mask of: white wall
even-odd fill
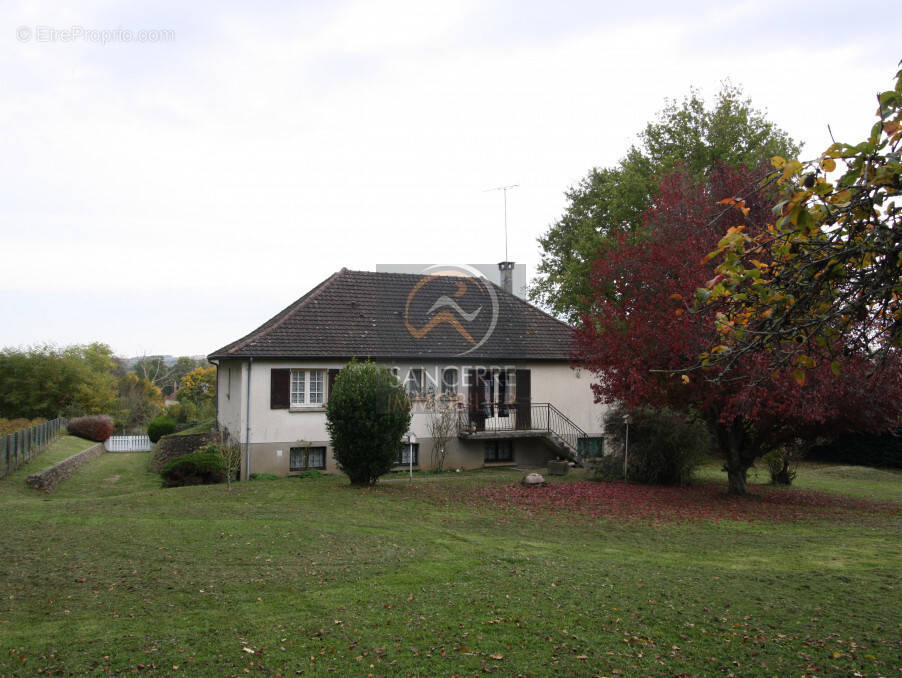
[[[328,440],[324,407],[307,408],[302,410],[270,409],[271,377],[271,369],[276,368],[332,369],[341,367],[346,363],[335,361],[276,361],[254,360],[251,370],[251,443],[282,442],[291,443],[303,440],[310,442]],[[328,399],[328,378],[324,386],[327,392],[323,395]],[[242,442],[246,438],[243,433]]]
[[[226,428],[236,440],[244,440],[246,377],[246,361],[232,360],[222,360],[217,367],[217,403],[218,421],[220,428]]]
[[[572,420],[578,426],[591,436],[601,435],[603,426],[602,418],[607,406],[593,403],[594,398],[591,389],[591,375],[584,370],[573,370],[567,365],[556,363],[533,363],[526,365],[531,371],[531,387],[532,403],[550,403]]]
[[[344,363],[336,361],[277,361],[255,360],[252,367],[251,390],[251,443],[310,441],[324,441],[329,439],[324,408],[320,407],[302,410],[270,409],[270,371],[274,368],[330,369],[343,367]],[[552,403],[589,435],[601,435],[601,416],[605,408],[593,403],[589,374],[583,372],[579,374],[564,363],[532,363],[501,363],[483,366],[490,367],[528,368],[531,372],[531,393],[533,403]],[[219,372],[220,423],[234,432],[239,430],[242,443],[245,439],[244,402],[246,385],[242,377],[246,372],[246,361],[222,361]],[[479,365],[475,363],[445,361],[439,362],[407,362],[393,362],[389,367],[398,367],[399,377],[403,381],[410,367],[422,367],[427,371],[426,386],[432,385],[432,379],[447,367],[457,367],[461,385],[468,369]],[[422,403],[415,402],[410,430],[421,438],[429,437],[428,424],[430,414],[422,412]],[[231,398],[227,398],[224,387],[227,371],[227,363],[232,363]],[[239,378],[240,395],[236,396],[236,374],[242,374]]]

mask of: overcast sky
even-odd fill
[[[120,355],[208,353],[250,331],[342,266],[373,271],[380,264],[428,261],[445,264],[498,262],[504,258],[503,195],[484,189],[519,183],[508,195],[509,259],[525,264],[531,277],[539,258],[538,238],[563,212],[565,191],[595,166],[614,165],[669,97],[682,98],[694,85],[710,102],[725,78],[742,87],[753,103],[815,155],[828,144],[827,123],[838,140],[860,141],[874,121],[875,92],[890,88],[902,50],[902,23],[885,2],[568,2],[422,2],[191,2],[162,0],[151,3],[119,2],[3,2],[0,6],[0,346],[106,342]]]

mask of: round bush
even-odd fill
[[[176,428],[176,421],[167,415],[163,414],[156,417],[149,422],[147,430],[151,442],[156,443],[161,437],[175,432]]]
[[[69,420],[67,424],[67,430],[69,434],[73,435],[97,442],[102,442],[108,439],[114,433],[114,427],[112,419],[108,416],[104,415],[93,415],[89,416],[80,417]]]
[[[226,471],[222,458],[216,453],[196,453],[184,455],[169,462],[162,469],[161,474],[165,486],[171,487],[191,485],[219,483],[225,481]]]
[[[388,369],[371,362],[357,362],[352,360],[338,374],[326,408],[327,425],[333,444],[333,455],[341,469],[354,485],[374,485],[378,477],[392,469],[402,444],[402,437],[409,427],[411,416],[409,399],[403,388]]]

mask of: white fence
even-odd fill
[[[150,451],[153,445],[147,435],[131,435],[129,436],[113,436],[107,439],[104,444],[106,452],[137,452]]]

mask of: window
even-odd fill
[[[577,443],[578,455],[580,458],[599,457],[604,455],[604,436],[591,436],[584,438],[578,438]]]
[[[418,395],[423,393],[424,389],[424,370],[421,368],[412,368],[408,371],[406,390],[412,395]]]
[[[516,370],[510,369],[504,372],[505,383],[504,402],[512,405],[516,403]]]
[[[441,393],[447,395],[456,395],[459,389],[458,386],[459,382],[458,371],[456,368],[449,368],[444,370],[442,376]]]
[[[396,462],[397,465],[409,466],[411,463],[411,454],[412,456],[412,465],[417,466],[418,464],[418,459],[419,443],[405,443],[402,447],[399,453],[399,456]]]
[[[290,471],[299,471],[309,469],[325,469],[325,462],[326,448],[322,446],[317,447],[296,447],[290,448]]]
[[[321,405],[324,401],[324,370],[306,370],[292,369],[290,384],[290,407],[303,407]]]
[[[486,440],[484,461],[487,463],[500,462],[508,462],[513,461],[513,450],[512,441],[508,440]]]

